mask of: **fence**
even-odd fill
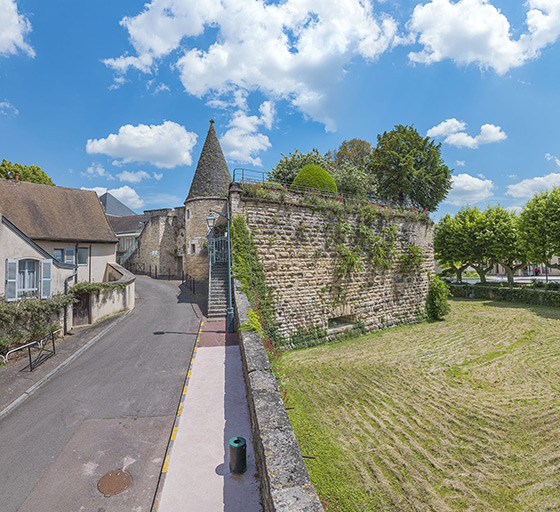
[[[135,275],[146,275],[154,279],[176,280],[180,280],[192,293],[196,293],[196,283],[195,279],[183,270],[179,271],[176,269],[171,270],[170,268],[156,265],[147,265],[143,263],[133,263],[127,264],[125,263],[124,267]]]

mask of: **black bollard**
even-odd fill
[[[236,474],[241,474],[245,472],[247,468],[246,459],[246,440],[242,437],[234,437],[229,440],[229,468],[231,473]]]

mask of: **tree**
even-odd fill
[[[334,168],[333,171],[333,177],[337,185],[339,192],[353,196],[363,198],[370,194],[375,194],[375,185],[371,175],[364,171],[347,163],[342,163],[341,165]]]
[[[528,260],[524,245],[520,242],[519,223],[519,219],[515,212],[511,212],[499,205],[495,207],[488,207],[484,212],[486,219],[487,226],[491,233],[489,242],[492,259],[504,267],[510,285],[514,286],[514,272],[527,264]]]
[[[370,143],[361,139],[354,138],[352,139],[343,141],[337,150],[331,150],[325,155],[327,159],[331,161],[335,167],[340,168],[345,165],[348,164],[361,171],[367,172],[372,156],[372,148]]]
[[[560,254],[560,187],[553,187],[552,191],[546,190],[537,194],[528,202],[521,212],[519,220],[519,228],[521,244],[526,253],[528,260],[533,263],[544,263],[550,268],[560,269],[560,264],[551,262],[553,257]]]
[[[462,272],[469,266],[469,262],[466,256],[467,252],[464,246],[465,240],[460,224],[456,219],[448,213],[440,219],[434,230],[434,250],[436,261],[444,268],[450,268],[456,275],[457,282],[462,282]]]
[[[0,177],[5,178],[9,178],[9,172],[11,172],[14,179],[17,170],[19,174],[19,180],[43,184],[54,185],[54,183],[50,177],[38,166],[33,165],[29,166],[23,165],[16,163],[9,162],[5,158],[0,165]]]
[[[327,158],[321,155],[317,149],[313,148],[309,153],[302,153],[297,149],[292,153],[287,156],[282,153],[282,159],[277,165],[269,174],[268,179],[283,184],[290,185],[302,168],[309,164],[314,164],[324,169],[332,175],[332,165]]]
[[[378,194],[384,199],[396,202],[402,205],[410,204],[416,207],[430,211],[434,211],[439,203],[446,197],[451,185],[451,171],[444,163],[441,157],[441,144],[437,144],[428,137],[424,138],[411,126],[398,125],[391,131],[377,136],[377,145],[374,149],[371,161],[369,165],[370,172],[375,176]]]

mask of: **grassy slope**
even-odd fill
[[[452,312],[447,321],[399,328],[339,344],[292,352],[284,356],[280,364],[288,391],[291,419],[303,454],[318,456],[315,460],[305,460],[318,494],[328,503],[327,511],[412,510],[524,511],[533,510],[560,510],[560,309],[526,307],[483,301],[452,300]]]

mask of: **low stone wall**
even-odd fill
[[[323,508],[313,487],[287,414],[260,335],[256,333],[238,332],[251,421],[256,459],[261,481],[261,500],[265,512],[322,512]],[[250,306],[246,295],[239,290],[240,282],[234,279],[235,307],[236,320],[238,326],[248,321],[248,313]]]
[[[124,288],[117,288],[102,290],[98,293],[92,292],[90,296],[90,320],[92,324],[105,317],[113,314],[130,310],[135,307],[135,276],[127,270],[115,263],[108,263],[105,278],[105,282],[112,284],[125,284]]]

